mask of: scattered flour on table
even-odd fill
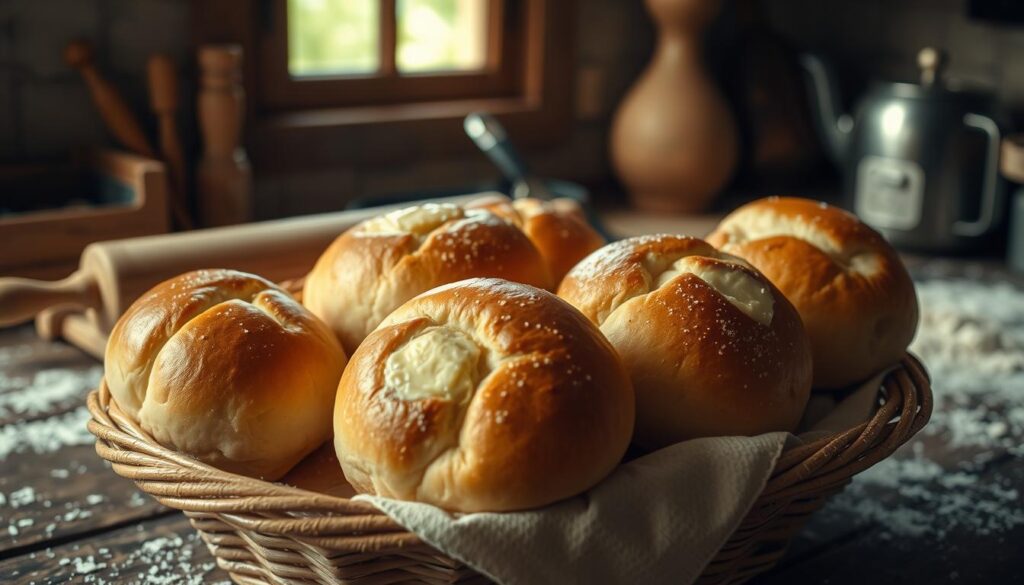
[[[96,439],[87,430],[86,423],[91,418],[86,406],[82,406],[63,414],[38,420],[16,423],[0,426],[0,461],[7,459],[11,454],[30,452],[38,454],[52,453],[68,446],[92,444]]]
[[[926,442],[941,442],[962,458],[953,470],[929,459],[925,445],[919,438],[905,449],[857,476],[848,489],[828,504],[833,512],[876,522],[886,528],[883,537],[906,536],[942,538],[951,530],[982,536],[997,534],[1024,526],[1024,504],[1012,480],[996,472],[982,476],[988,463],[1000,457],[1024,457],[1024,293],[1006,283],[986,284],[970,280],[941,279],[916,284],[922,311],[918,334],[910,349],[923,360],[931,376],[936,406],[930,422],[921,433]],[[884,497],[895,490],[900,498]]]
[[[98,365],[84,369],[54,368],[39,371],[31,376],[18,376],[0,372],[0,417],[15,421],[0,426],[0,463],[17,454],[44,454],[53,453],[70,446],[91,445],[95,440],[85,426],[90,417],[87,408],[81,404],[86,393],[97,385],[102,374],[102,367]],[[63,510],[53,509],[54,503],[45,496],[40,496],[32,486],[23,486],[5,494],[0,491],[0,518],[7,518],[6,534],[16,542],[24,530],[38,523],[47,535],[52,535],[61,523],[70,523],[90,518],[94,512],[86,508],[104,502],[104,496],[97,494],[88,495],[85,502],[66,502]],[[0,352],[0,366],[24,357],[16,345]],[[57,480],[67,480],[73,472],[80,474],[87,468],[80,465],[74,470],[60,468],[49,470],[50,477]],[[13,518],[16,509],[38,504],[29,510],[36,518]],[[51,416],[46,414],[63,408],[73,409]]]
[[[36,493],[33,487],[27,486],[12,492],[5,498],[0,493],[0,504],[5,499],[7,503],[11,508],[15,509],[32,504],[36,502]]]
[[[196,533],[184,537],[178,536],[159,537],[144,542],[125,556],[115,560],[109,549],[102,548],[90,554],[61,560],[62,564],[69,566],[81,582],[103,585],[124,582],[145,583],[153,585],[200,585],[207,582],[206,575],[216,567],[214,561],[196,563],[193,559],[197,547],[205,546]]]
[[[91,445],[95,440],[85,427],[90,416],[82,401],[89,390],[96,387],[102,374],[102,367],[97,365],[86,369],[54,368],[39,371],[30,376],[18,376],[0,372],[0,417],[21,421],[0,426],[0,463],[16,454],[52,454],[68,446]],[[57,576],[36,581],[58,583],[70,581],[101,584],[110,583],[141,582],[159,585],[197,585],[207,582],[206,575],[216,567],[214,562],[196,563],[193,559],[196,548],[205,546],[194,532],[187,537],[173,536],[150,539],[125,555],[114,557],[109,548],[103,547],[85,554],[77,554],[81,545],[73,545],[69,554],[49,549],[31,555],[44,555],[64,570]],[[53,502],[30,485],[0,492],[0,518],[7,521],[6,535],[16,542],[22,531],[39,525],[49,537],[63,524],[81,521],[93,516],[91,508],[108,501],[104,494],[88,494],[82,502]],[[32,348],[27,345],[0,349],[0,366],[17,363],[32,354]],[[58,468],[48,471],[53,480],[74,480],[72,476],[87,471],[86,466],[72,464],[70,469]],[[135,508],[150,502],[140,492],[134,492],[127,506]],[[75,407],[61,414],[33,419],[57,409]],[[15,517],[27,513],[35,516]]]
[[[35,415],[49,412],[54,408],[80,402],[87,392],[97,385],[102,374],[102,367],[98,365],[85,369],[56,368],[38,371],[31,377],[10,376],[0,371],[0,416],[11,415]]]
[[[53,535],[59,527],[93,517],[94,513],[92,508],[107,501],[107,497],[101,494],[88,494],[83,501],[54,501],[48,494],[38,492],[32,486],[26,486],[7,493],[0,492],[0,522],[7,521],[6,533],[16,543],[23,530],[39,525],[48,537]],[[81,467],[78,474],[80,474],[88,469]],[[2,524],[0,526],[0,535],[3,531]]]
[[[208,582],[217,585],[230,585],[230,581],[209,581],[209,574],[217,567],[213,561],[198,562],[196,552],[205,550],[205,545],[196,532],[185,536],[173,535],[154,538],[135,545],[125,545],[116,553],[106,546],[97,547],[80,543],[57,548],[49,548],[28,554],[31,559],[45,558],[44,567],[40,572],[50,574],[45,576],[32,572],[21,575],[23,581],[43,585],[55,585],[69,582],[108,585],[123,583],[143,583],[155,585],[200,585]],[[135,531],[142,532],[144,526],[138,525]]]
[[[77,575],[86,575],[98,571],[107,567],[107,564],[103,562],[98,562],[95,560],[93,555],[89,555],[84,558],[76,558],[72,560],[73,568]]]
[[[90,444],[95,440],[85,427],[90,415],[84,405],[58,415],[32,420],[31,416],[44,414],[62,406],[71,406],[79,403],[89,390],[97,386],[103,370],[99,365],[83,370],[60,368],[39,371],[32,378],[11,376],[0,373],[0,416],[8,417],[12,415],[29,417],[29,420],[0,426],[0,461],[13,454],[28,452],[41,454],[54,452],[66,446]]]
[[[942,435],[952,447],[974,447],[983,450],[1007,450],[1018,456],[1024,456],[1020,447],[1024,432],[1024,293],[1005,283],[987,285],[967,280],[942,280],[921,282],[917,287],[923,311],[918,333],[910,349],[920,356],[931,374],[937,407],[930,423],[924,430],[925,435]]]

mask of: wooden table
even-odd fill
[[[0,332],[0,581],[17,583],[112,582],[194,583],[227,581],[182,514],[162,507],[117,475],[94,452],[91,438],[84,430],[84,396],[99,373],[99,364],[68,345],[39,341],[28,326]],[[921,503],[921,495],[899,485],[873,485],[870,490],[871,504],[903,515],[914,510],[938,519],[929,523],[946,533],[893,534],[883,520],[851,516],[842,495],[813,517],[776,570],[756,581],[763,584],[820,583],[862,585],[866,580],[876,585],[907,582],[1024,583],[1024,525],[986,535],[953,520],[943,525],[943,511]],[[998,482],[1003,497],[1017,489],[1017,497],[1004,498],[1020,510],[1024,484],[1024,452],[996,454],[978,464],[965,466],[963,454],[940,437],[926,436],[904,447],[897,457],[907,458],[922,450],[944,467],[963,470],[962,481]],[[1013,280],[997,268],[955,262],[913,261],[913,272],[923,277],[943,272],[997,280]]]
[[[1024,349],[1018,357],[1018,369],[1005,386],[965,397],[945,390],[953,382],[935,377],[938,367],[932,367],[936,410],[930,426],[879,466],[901,470],[901,477],[914,477],[915,481],[885,485],[885,475],[873,469],[854,479],[853,484],[812,517],[778,566],[769,574],[754,581],[761,585],[784,585],[792,583],[826,583],[834,585],[917,583],[1024,583],[1024,366]],[[958,279],[991,287],[1009,287],[1024,293],[1024,274],[1008,272],[1001,262],[973,261],[904,257],[920,291],[931,282]],[[986,432],[985,423],[1003,446],[975,446],[961,436]],[[998,421],[1014,416],[1017,423],[1004,428]],[[1013,324],[1018,335],[1024,335],[1024,321]],[[870,483],[862,476],[876,471]],[[982,378],[978,387],[987,388]],[[978,377],[970,371],[961,374]],[[850,513],[858,507],[863,513]],[[1024,303],[1019,295],[1015,302]]]

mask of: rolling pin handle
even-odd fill
[[[60,305],[71,305],[84,308],[98,307],[100,298],[97,283],[91,273],[79,270],[62,280],[52,282],[48,282],[16,277],[0,278],[0,327],[12,326],[30,320],[43,310]]]

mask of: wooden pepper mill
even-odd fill
[[[720,0],[647,0],[646,4],[659,30],[659,41],[652,61],[622,102],[613,122],[610,148],[613,165],[636,206],[649,211],[694,212],[705,210],[731,177],[737,160],[737,132],[733,116],[720,93],[704,70],[701,61],[700,40],[702,32],[719,10]]]
[[[245,109],[245,93],[241,83],[243,54],[240,47],[232,45],[209,45],[200,48],[198,58],[200,70],[200,86],[198,100],[198,115],[204,150],[196,171],[199,216],[205,226],[219,226],[246,222],[252,218],[251,169],[246,153],[240,142]]]

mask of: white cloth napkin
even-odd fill
[[[584,494],[538,510],[509,513],[452,514],[430,505],[365,495],[355,496],[359,500],[367,501],[441,551],[504,585],[635,583],[693,583],[742,520],[763,489],[786,442],[800,440],[787,433],[772,433],[754,437],[727,437],[698,439],[677,444],[620,465],[609,477]],[[806,437],[818,436],[840,422],[844,429],[871,414],[882,375],[877,376],[846,397],[820,420],[808,421]]]
[[[730,437],[687,441],[625,463],[589,492],[541,509],[522,512],[453,515],[431,505],[358,495],[438,549],[505,585],[692,582],[742,519],[762,489],[787,438],[787,433],[775,433],[751,438]]]

